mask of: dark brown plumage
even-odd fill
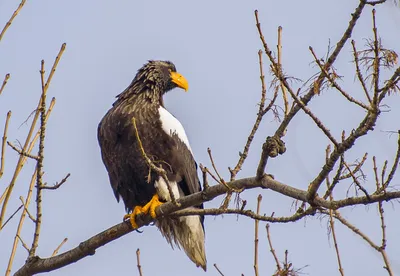
[[[176,73],[176,67],[169,61],[150,61],[140,69],[132,82],[127,89],[117,96],[117,100],[101,121],[98,128],[98,138],[104,163],[109,174],[110,182],[117,200],[122,196],[127,212],[131,211],[137,206],[142,206],[149,202],[156,193],[163,202],[171,200],[165,182],[155,172],[150,170],[139,149],[132,118],[136,119],[137,129],[146,153],[157,166],[162,166],[167,173],[167,176],[176,198],[198,192],[201,189],[196,170],[196,165],[185,133],[181,124],[164,108],[162,98],[165,93],[176,87],[187,89],[187,82],[180,74]],[[203,216],[188,216],[179,218],[164,218],[157,220],[156,224],[169,243],[183,248],[191,260],[197,265],[206,269],[206,260],[204,246],[204,237]],[[203,208],[202,204],[194,208]]]

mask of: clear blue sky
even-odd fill
[[[41,257],[49,256],[65,236],[69,239],[61,251],[72,248],[93,235],[121,221],[124,214],[123,204],[115,201],[100,155],[96,134],[98,122],[114,101],[114,97],[130,83],[138,68],[149,59],[165,59],[173,61],[178,69],[189,81],[189,94],[175,89],[165,99],[167,107],[184,125],[197,161],[209,166],[206,148],[211,148],[220,171],[228,178],[228,167],[236,163],[255,118],[260,92],[257,52],[261,46],[255,26],[254,10],[258,8],[264,34],[271,48],[275,49],[278,25],[283,26],[283,60],[285,72],[306,81],[315,71],[308,47],[312,46],[320,57],[325,55],[330,40],[333,46],[341,36],[358,1],[201,1],[43,1],[28,1],[0,43],[0,78],[11,72],[11,78],[0,99],[0,117],[4,118],[10,108],[13,112],[8,134],[10,142],[24,141],[29,125],[24,122],[36,105],[40,94],[40,60],[45,58],[48,71],[62,43],[68,44],[48,93],[58,99],[49,121],[46,141],[45,180],[51,185],[70,172],[72,176],[60,190],[44,192],[43,228],[38,252]],[[145,227],[142,234],[132,233],[98,250],[95,255],[52,273],[51,275],[137,275],[135,250],[140,247],[144,275],[204,275],[203,271],[195,267],[182,251],[171,249],[155,227]],[[297,268],[308,266],[302,271],[310,275],[338,275],[333,243],[328,237],[326,218],[313,217],[294,223],[270,226],[274,244],[281,260],[285,249],[289,249],[289,258]],[[226,275],[253,275],[253,221],[246,217],[227,216],[206,217],[206,247],[208,263],[208,275],[216,275],[215,262]],[[285,139],[288,153],[268,163],[268,169],[278,180],[304,190],[323,164],[327,140],[303,112],[292,123]],[[347,229],[336,223],[343,265],[346,275],[385,275],[380,255]],[[386,159],[393,160],[398,138],[381,131],[399,129],[399,97],[391,96],[385,103],[391,106],[391,112],[382,114],[375,133],[368,138],[362,138],[348,155],[349,161],[360,157],[365,152],[377,156],[380,165]],[[314,99],[310,107],[338,138],[342,129],[350,131],[364,114],[362,110],[346,103],[336,91],[331,90]],[[390,2],[377,9],[378,24],[384,47],[400,51],[399,31],[400,9]],[[379,243],[381,239],[377,207],[346,208],[342,214]],[[254,208],[258,192],[263,194],[262,213],[269,214],[274,211],[276,216],[290,215],[293,211],[291,200],[271,191],[252,190],[241,195]],[[396,204],[385,204],[388,230],[388,253],[395,273],[400,275],[400,226]],[[239,177],[254,176],[263,139],[274,132],[278,124],[270,115],[265,119],[252,146],[249,157]],[[339,58],[336,67],[344,78],[341,84],[353,95],[362,99],[363,94],[355,80],[349,43]],[[1,233],[0,271],[5,271],[18,219],[13,219]],[[260,271],[262,275],[271,275],[276,267],[268,249],[264,223],[260,223]],[[18,181],[8,211],[8,215],[19,206],[19,195],[25,196],[34,163],[29,161]],[[368,6],[353,35],[359,49],[366,43],[362,38],[371,37],[371,8]],[[8,148],[5,174],[0,183],[0,192],[8,184],[18,155]],[[20,2],[0,0],[0,27],[2,27]],[[26,251],[20,246],[15,260],[14,271],[25,262]],[[22,235],[27,244],[31,244],[32,224],[27,219]],[[370,159],[365,171],[367,178],[366,187],[371,191],[374,185]],[[344,197],[348,183],[336,190],[335,198]],[[221,196],[205,207],[216,207],[222,200]],[[264,56],[266,73],[269,66]],[[268,86],[272,78],[267,74]],[[398,185],[399,177],[392,184]]]

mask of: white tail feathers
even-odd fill
[[[202,267],[206,271],[205,241],[205,238],[203,226],[200,220],[200,216],[195,215],[193,216],[187,216],[176,218],[160,218],[156,223],[162,234],[173,247],[173,244],[177,244],[178,248],[182,248],[190,259],[198,266]]]

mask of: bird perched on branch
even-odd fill
[[[188,82],[181,74],[177,73],[174,64],[168,61],[150,61],[140,69],[130,85],[118,96],[113,106],[104,117],[98,127],[98,137],[103,161],[108,172],[111,185],[117,200],[122,197],[128,214],[124,218],[129,220],[133,228],[138,228],[135,218],[137,214],[148,213],[155,219],[155,208],[164,202],[201,191],[201,187],[196,171],[197,167],[184,129],[180,122],[164,108],[163,95],[172,89],[178,87],[188,91]],[[162,234],[171,245],[176,244],[179,248],[183,248],[190,259],[197,265],[206,270],[206,261],[204,239],[204,216],[191,216],[158,218],[156,224]],[[150,169],[152,165],[165,171],[164,177],[154,169]],[[171,197],[166,180],[174,196]],[[202,209],[203,205],[192,207]]]

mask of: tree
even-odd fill
[[[313,217],[327,223],[336,258],[324,259],[325,264],[336,261],[340,274],[344,275],[352,264],[342,257],[349,249],[340,239],[340,233],[350,230],[381,256],[379,262],[391,276],[396,272],[389,256],[386,241],[390,233],[387,202],[393,202],[394,207],[400,195],[394,188],[400,156],[400,140],[392,138],[399,135],[395,119],[387,120],[385,127],[388,132],[380,132],[379,124],[388,114],[399,112],[395,109],[399,87],[400,69],[397,64],[398,57],[395,51],[387,49],[380,38],[379,17],[374,9],[369,13],[371,6],[378,8],[393,4],[385,1],[367,1],[361,0],[346,20],[347,24],[324,56],[321,49],[309,48],[310,56],[315,74],[307,77],[309,81],[300,81],[297,75],[289,72],[283,59],[282,46],[282,28],[278,29],[278,50],[273,52],[269,36],[264,36],[258,13],[255,12],[256,27],[264,50],[258,52],[261,94],[258,104],[255,121],[236,162],[229,158],[231,167],[227,174],[218,159],[218,150],[208,150],[209,167],[201,166],[205,188],[203,192],[179,200],[180,207],[168,202],[156,210],[158,215],[185,215],[192,213],[181,209],[203,202],[211,201],[218,208],[208,208],[201,213],[208,215],[232,214],[249,217],[255,220],[254,257],[254,271],[256,275],[268,272],[277,275],[296,274],[301,267],[315,263],[311,258],[304,263],[292,265],[286,256],[282,258],[277,257],[268,231],[268,238],[277,268],[261,269],[258,244],[261,234],[260,222],[265,222],[277,224],[305,220]],[[48,142],[56,150],[69,145],[51,144],[52,138],[44,139],[51,128],[47,123],[54,101],[47,103],[46,96],[58,64],[63,62],[62,55],[67,45],[63,44],[52,67],[42,61],[39,74],[41,93],[38,104],[31,117],[32,123],[25,143],[19,146],[7,132],[7,127],[12,120],[10,113],[6,116],[2,151],[2,168],[6,168],[2,180],[10,178],[9,184],[2,185],[4,191],[1,197],[2,210],[0,220],[3,233],[16,222],[16,214],[21,211],[21,218],[28,216],[33,222],[33,232],[32,245],[22,242],[30,237],[27,231],[23,236],[18,229],[14,237],[15,244],[21,243],[29,252],[26,264],[15,268],[16,275],[30,275],[60,268],[94,254],[96,249],[133,231],[127,223],[120,223],[90,238],[74,244],[59,254],[66,239],[54,251],[54,256],[48,258],[36,257],[39,240],[44,243],[47,237],[43,232],[42,219],[46,220],[46,209],[52,209],[55,205],[45,206],[47,200],[64,192],[62,187],[69,185],[68,174],[53,186],[48,184],[46,164]],[[285,174],[294,173],[298,164],[292,164],[286,169],[287,156],[298,150],[303,160],[314,165],[311,174],[297,183],[287,182]],[[29,187],[28,196],[19,199],[14,189],[23,182],[16,180],[23,167],[23,163],[31,159],[29,163],[34,171]],[[357,228],[357,217],[348,220],[348,207],[353,207],[359,213],[368,213],[362,205],[378,209],[371,219],[372,234],[367,228]],[[254,197],[245,191],[255,189],[265,197],[274,196],[284,198],[287,209],[283,211],[270,206],[264,209],[259,195],[256,208]],[[372,21],[372,31],[360,41],[354,39],[356,28],[362,19]],[[308,139],[302,138],[293,143],[297,124],[304,119],[310,126],[301,130],[307,133]],[[19,160],[14,173],[6,165],[13,149]],[[253,160],[247,172],[251,173],[250,177],[237,177],[250,160],[250,156],[258,157],[258,164]],[[373,142],[388,144],[390,151],[382,154],[381,149],[372,147]],[[0,42],[5,32],[25,3],[23,0],[0,36]],[[7,92],[10,75],[6,75],[1,91]],[[144,216],[141,226],[151,223],[150,218]],[[268,136],[261,132],[262,127],[272,130]],[[224,199],[220,207],[216,197],[223,195]],[[288,250],[296,252],[296,245],[294,241]],[[36,196],[36,203],[30,205],[29,199]],[[353,63],[340,63],[341,57]],[[313,242],[309,241],[309,251],[313,250]],[[256,138],[264,140],[257,147]],[[94,223],[89,218],[83,226]],[[270,69],[270,79],[266,75],[266,68]],[[39,143],[35,149],[34,134]],[[246,70],[239,64],[235,64],[241,71]],[[207,187],[206,183],[212,181],[216,184]],[[49,189],[55,189],[54,194],[47,194]],[[260,215],[269,212],[272,207],[273,214],[269,215]],[[217,254],[225,255],[223,247]],[[267,118],[274,118],[276,122],[268,122]],[[350,121],[337,123],[340,118]],[[239,131],[236,136],[246,137]],[[329,116],[329,112],[335,112],[335,116]],[[29,173],[26,165],[23,172]],[[279,171],[276,166],[285,167]],[[290,204],[294,207],[288,212]],[[10,252],[15,254],[16,247]]]

